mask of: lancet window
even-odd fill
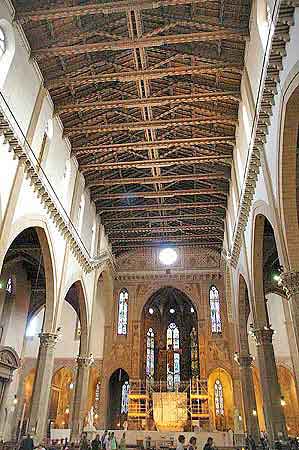
[[[180,337],[179,330],[175,323],[170,323],[167,329],[167,384],[168,390],[174,390],[176,386],[180,383]]]
[[[210,303],[211,325],[212,333],[221,333],[222,331],[222,327],[220,309],[220,302],[219,293],[218,289],[214,286],[213,285],[210,289],[209,296]]]
[[[148,329],[146,340],[147,338],[146,353],[146,376],[150,381],[154,381],[155,363],[155,337],[154,332],[152,328]]]
[[[221,382],[218,378],[215,382],[214,388],[215,408],[215,415],[218,416],[223,416],[224,414],[224,404],[223,391],[223,387]]]
[[[198,343],[197,334],[195,328],[193,327],[190,334],[191,354],[191,370],[192,378],[198,377],[199,375],[199,364],[198,347]]]
[[[128,290],[126,289],[122,289],[119,295],[118,306],[118,334],[121,335],[127,335],[128,319],[128,301],[129,297]]]
[[[128,381],[127,381],[123,384],[122,388],[121,405],[121,414],[127,414],[128,412],[129,394],[130,389],[130,385]]]

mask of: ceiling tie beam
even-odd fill
[[[93,195],[93,201],[95,202],[107,200],[127,199],[138,198],[171,198],[179,196],[198,195],[220,195],[227,196],[227,192],[222,189],[183,189],[179,190],[175,190],[161,191],[163,190],[155,191],[137,192],[117,193]]]
[[[153,211],[172,211],[182,209],[203,209],[207,208],[208,209],[218,208],[227,209],[224,202],[213,203],[215,202],[192,202],[190,203],[178,203],[166,204],[164,203],[160,205],[139,205],[131,206],[109,207],[100,207],[96,210],[99,214],[108,213],[123,212],[146,211],[146,212]]]

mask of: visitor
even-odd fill
[[[105,431],[101,438],[101,445],[102,449],[106,450],[104,449],[106,449],[106,437],[108,433],[108,432],[106,429]]]
[[[124,432],[121,438],[119,445],[119,450],[126,450],[126,433]]]
[[[87,433],[83,432],[85,433],[82,433],[81,438],[79,445],[80,450],[90,450],[90,447],[89,442],[87,438]]]
[[[184,450],[185,438],[185,436],[183,435],[179,435],[178,438],[178,444],[176,448],[176,450]]]
[[[34,448],[34,444],[33,440],[30,435],[29,432],[26,437],[22,441],[19,448],[21,449],[19,450],[33,450]]]
[[[202,450],[212,450],[212,449],[214,450],[213,439],[212,437],[208,437],[206,444],[204,445],[204,449]]]
[[[196,448],[196,441],[197,443],[196,437],[192,436],[189,441],[188,450],[195,450]]]
[[[107,435],[106,434],[105,442],[105,446],[106,450],[111,450],[111,435],[109,431]]]
[[[250,450],[256,450],[256,444],[254,439],[250,434],[249,438],[249,442],[250,448],[249,446]]]
[[[99,450],[101,447],[101,442],[99,434],[97,434],[95,438],[95,439],[92,440],[91,445],[91,449],[94,450]]]
[[[111,442],[110,446],[110,450],[117,450],[117,442],[115,437],[114,432],[112,432],[110,438],[110,442]]]
[[[36,448],[39,450],[46,450],[45,446],[41,443],[40,442]]]

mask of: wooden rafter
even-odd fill
[[[81,54],[111,51],[129,50],[153,47],[159,47],[165,45],[191,43],[199,42],[212,43],[224,40],[228,40],[234,42],[244,42],[248,36],[248,30],[238,30],[226,29],[221,31],[208,31],[162,36],[154,36],[134,40],[125,38],[117,40],[113,40],[104,42],[78,44],[66,46],[59,46],[55,45],[37,49],[32,51],[32,56],[39,59],[60,56],[71,56]]]
[[[221,208],[226,209],[225,203],[203,202],[195,202],[185,203],[176,203],[156,205],[125,206],[115,207],[99,207],[98,210],[99,214],[106,213],[115,213],[139,211],[146,211],[150,212],[157,211],[173,211],[183,209],[202,209],[207,208],[205,209]]]
[[[203,181],[224,180],[228,178],[230,174],[222,172],[218,173],[202,174],[193,174],[195,173],[187,174],[175,175],[161,176],[151,177],[153,176],[145,177],[140,177],[109,179],[102,179],[98,178],[92,181],[86,181],[86,186],[89,187],[105,186],[103,187],[119,186],[135,184],[144,185],[156,183],[164,184],[177,182],[188,181]]]
[[[37,10],[27,10],[19,11],[16,16],[16,19],[23,23],[29,21],[58,20],[64,18],[79,17],[90,15],[102,14],[104,15],[116,13],[125,13],[132,10],[150,10],[159,8],[162,6],[173,6],[193,4],[203,4],[208,2],[210,0],[140,0],[126,0],[122,1],[118,1],[103,3],[99,3],[97,0],[87,4],[72,6],[69,5],[65,7],[63,6],[49,8],[45,8]]]
[[[94,125],[87,125],[65,128],[64,135],[68,137],[86,133],[102,133],[127,130],[130,131],[153,129],[166,129],[175,126],[194,125],[208,125],[212,124],[216,125],[219,124],[229,126],[234,126],[237,122],[236,118],[225,116],[227,117],[215,116],[216,117],[204,118],[197,117],[189,118],[172,119],[164,120],[157,120],[138,122],[116,123],[112,123],[105,125],[98,124]]]
[[[188,240],[205,240],[209,239],[214,240],[219,240],[219,241],[223,240],[223,233],[216,233],[212,234],[210,233],[208,234],[187,234],[175,236],[169,236],[168,235],[166,239],[161,239],[160,242],[166,241],[173,242]],[[144,242],[145,241],[151,242],[153,241],[160,240],[155,237],[150,236],[146,236],[140,237],[141,236],[130,237],[126,236],[124,237],[119,237],[115,238],[110,236],[110,240],[113,242],[118,242],[118,243],[122,241],[129,242],[134,242],[139,240]]]
[[[220,189],[182,189],[180,190],[174,190],[164,191],[160,190],[157,192],[153,191],[139,192],[132,192],[129,194],[125,193],[121,193],[101,194],[93,196],[93,200],[96,202],[98,201],[109,200],[135,198],[169,198],[181,196],[198,195],[221,195],[225,196],[227,193]]]
[[[104,101],[100,99],[93,101],[86,101],[84,98],[76,101],[69,101],[60,105],[55,108],[55,113],[84,112],[98,110],[106,110],[118,108],[128,109],[132,108],[169,106],[175,104],[201,102],[199,103],[210,101],[231,101],[235,103],[240,101],[240,96],[239,92],[229,91],[223,91],[221,92],[205,92],[198,94],[183,95],[143,98],[144,99],[115,100],[108,100]]]
[[[82,172],[87,172],[96,170],[100,171],[133,168],[142,168],[144,169],[154,167],[168,167],[176,165],[182,166],[185,165],[189,165],[205,163],[219,162],[228,163],[231,161],[232,155],[230,154],[224,154],[220,155],[213,155],[192,157],[182,158],[174,158],[147,160],[123,161],[119,162],[99,163],[92,163],[79,165]]]
[[[143,80],[155,80],[173,76],[200,75],[220,75],[221,73],[231,71],[232,73],[241,74],[242,72],[240,64],[232,63],[228,64],[222,63],[208,64],[210,63],[205,63],[191,66],[179,66],[167,67],[160,69],[153,69],[137,71],[128,71],[93,74],[89,74],[73,75],[72,73],[59,77],[47,80],[45,84],[48,89],[54,89],[63,86],[67,86],[74,87],[92,84],[112,82],[112,81],[127,82]],[[238,91],[233,94],[238,96]]]
[[[224,219],[215,214],[199,214],[193,213],[195,214],[190,214],[167,216],[150,216],[140,217],[136,216],[132,217],[128,217],[108,218],[104,217],[103,220],[104,225],[109,225],[109,227],[118,226],[123,223],[127,223],[127,224],[131,223],[135,224],[136,223],[158,223],[179,222],[199,220],[205,219],[210,221],[223,223]]]
[[[199,145],[210,145],[225,144],[234,146],[235,142],[235,135],[227,135],[225,136],[192,138],[180,139],[158,140],[154,142],[141,141],[135,142],[131,142],[120,144],[106,144],[92,145],[90,144],[82,146],[74,146],[73,151],[77,156],[92,153],[113,152],[133,150],[134,151],[163,149],[195,147]]]
[[[223,231],[223,227],[216,225],[176,225],[174,226],[147,227],[125,228],[118,230],[112,229],[108,230],[107,234],[111,236],[112,235],[125,234],[154,233],[154,234],[159,233],[173,233],[181,231],[196,231],[203,230],[207,231],[214,230],[218,230],[221,237]]]

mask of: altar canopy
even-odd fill
[[[153,394],[153,416],[156,426],[157,430],[161,432],[170,431],[183,431],[185,425],[188,417],[187,407],[188,403],[187,393],[175,392],[158,392]]]

